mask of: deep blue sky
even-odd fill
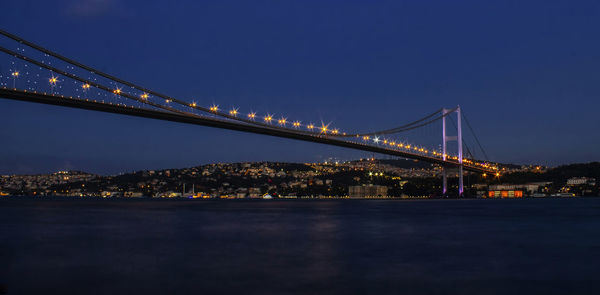
[[[284,113],[289,117],[318,122],[321,118],[347,130],[369,130],[395,126],[444,106],[451,107],[460,104],[468,114],[492,160],[520,163],[540,163],[548,165],[600,160],[599,116],[600,102],[600,1],[432,1],[169,1],[84,0],[80,1],[19,1],[2,2],[2,28],[68,56],[164,93],[208,105],[217,102],[222,106]],[[22,173],[45,172],[61,169],[77,169],[100,173],[189,166],[218,161],[254,161],[258,160],[311,161],[332,157],[349,158],[367,154],[333,147],[200,127],[63,108],[0,100],[0,173]]]

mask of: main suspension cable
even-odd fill
[[[446,113],[442,114],[435,118],[420,124],[416,124],[426,120],[440,113],[442,109],[438,110],[435,112],[425,117],[418,120],[402,126],[390,129],[378,131],[374,131],[366,133],[346,134],[329,135],[335,137],[355,137],[377,135],[382,135],[399,133],[408,131],[428,125],[434,122],[447,116],[457,110],[456,108],[450,110]]]

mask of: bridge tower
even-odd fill
[[[459,105],[454,109],[442,109],[442,152],[443,160],[446,161],[447,157],[447,143],[451,141],[456,141],[458,146],[458,161],[459,165],[458,169],[459,173],[459,197],[462,197],[464,191],[463,182],[463,156],[462,137],[461,110]],[[457,136],[447,136],[446,125],[446,117],[450,115],[451,111],[457,114]],[[446,195],[447,193],[447,169],[444,165],[442,168],[443,188],[443,194]]]

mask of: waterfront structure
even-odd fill
[[[500,190],[492,191],[490,190],[487,195],[488,198],[523,198],[523,191],[521,190]]]
[[[489,185],[489,191],[512,191],[519,190],[527,192],[530,195],[541,191],[553,182],[532,182],[534,183],[518,184],[497,184]]]
[[[388,195],[388,190],[387,186],[375,185],[363,185],[359,186],[349,186],[348,191],[349,189],[349,198],[357,198],[378,197],[384,197]]]

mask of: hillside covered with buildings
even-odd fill
[[[103,197],[190,198],[262,198],[266,197],[281,198],[373,198],[441,197],[441,169],[436,166],[410,160],[389,160],[364,159],[350,162],[294,163],[259,162],[247,163],[219,163],[180,169],[149,170],[110,176],[103,176],[75,171],[64,171],[42,175],[4,175],[0,177],[0,191],[1,195],[42,196]],[[597,179],[600,179],[600,162],[578,164],[549,168],[538,166],[504,166],[500,177],[470,173],[465,176],[466,197],[491,197],[496,198],[560,196],[600,196]],[[450,196],[456,191],[456,173],[450,172]]]

